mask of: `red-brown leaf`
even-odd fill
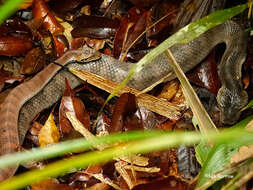
[[[138,185],[133,188],[133,190],[152,190],[156,189],[163,190],[183,190],[188,189],[188,184],[187,184],[183,181],[174,177],[170,176],[170,177],[164,179],[158,180],[154,180],[149,183],[145,184]]]
[[[137,22],[135,23],[133,27],[132,26],[128,32],[128,36],[126,42],[123,47],[122,49],[122,53],[127,53],[128,49],[133,47],[141,40],[135,40],[145,31],[146,27],[146,22],[148,13],[147,11],[143,11],[142,13],[141,11],[141,15]]]
[[[134,95],[130,93],[123,93],[117,101],[114,108],[111,125],[109,129],[109,133],[122,132],[124,128],[126,126],[123,126],[127,123],[127,119],[128,119],[129,126],[128,126],[126,130],[127,130],[133,125],[137,124],[138,127],[138,120],[136,117],[133,119],[133,115],[137,110],[137,105],[135,95]],[[132,118],[133,120],[132,123],[129,123],[131,120]]]
[[[34,184],[31,186],[31,190],[60,190],[58,189],[63,190],[73,190],[75,189],[65,184],[60,184],[57,179],[47,179],[45,180],[44,180],[38,183]]]
[[[146,19],[147,13],[148,12],[143,9],[142,9],[133,8],[128,11],[128,15],[127,15],[123,17],[122,18],[120,22],[120,26],[115,36],[114,43],[114,47],[113,51],[114,57],[118,58],[120,56],[121,52],[126,52],[126,51],[129,47],[145,29],[146,27]]]
[[[70,87],[66,79],[66,88],[63,96],[61,101],[60,108],[59,118],[60,122],[60,127],[62,135],[63,135],[70,132],[72,130],[72,126],[66,116],[66,112],[73,112],[76,116],[79,121],[89,130],[90,126],[90,121],[89,116],[82,101],[77,97],[76,97],[74,92]]]
[[[158,3],[154,5],[148,15],[147,20],[147,38],[150,40],[154,40],[160,42],[164,40],[169,37],[170,34],[173,26],[174,20],[177,14],[177,11],[179,7],[180,1],[174,2],[176,1],[163,1],[160,3]],[[154,42],[149,40],[149,44],[153,44]]]
[[[48,30],[53,34],[58,34],[63,32],[64,30],[62,26],[60,24],[56,19],[54,15],[49,9],[47,5],[44,0],[34,0],[33,5],[33,14],[34,18],[38,20],[42,18],[44,19],[43,26],[46,30]]]
[[[22,55],[26,53],[31,49],[32,49],[33,45],[32,41],[28,38],[23,38],[17,37],[8,36],[4,37],[0,37],[0,55],[11,56],[18,56]]]
[[[150,7],[156,3],[158,1],[156,0],[131,0],[129,1],[138,7]]]
[[[213,50],[212,53],[208,56],[204,62],[190,73],[187,74],[187,76],[191,82],[192,82],[202,87],[204,87],[208,89],[211,92],[215,94],[217,93],[220,87],[220,83],[217,71],[217,65],[215,61],[215,54]]]
[[[103,170],[101,165],[95,165],[93,166],[89,166],[85,171],[85,173],[90,174],[95,174],[102,173]]]
[[[21,64],[20,73],[23,74],[32,74],[36,73],[42,69],[46,64],[45,54],[41,48],[38,47],[31,50],[26,54],[24,62]]]
[[[64,35],[60,35],[58,36],[53,36],[55,50],[57,55],[55,56],[60,57],[68,50],[68,42],[65,36]]]

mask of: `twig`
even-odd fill
[[[174,104],[171,103],[165,100],[146,94],[139,94],[141,95],[137,96],[137,101],[139,106],[143,106],[152,111],[159,114],[169,118],[172,119],[178,119],[178,118],[180,114],[180,108]],[[93,85],[110,93],[116,88],[117,84],[109,80],[97,75],[90,73],[74,68],[70,68],[69,70],[78,77],[85,81],[89,82],[88,83]],[[137,95],[141,92],[137,90],[132,88],[126,87],[122,88],[117,94],[117,96],[119,96],[124,93],[127,92]]]

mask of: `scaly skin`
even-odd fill
[[[176,45],[170,48],[177,61],[185,72],[187,72],[203,60],[216,45],[220,43],[226,43],[226,49],[219,67],[219,75],[221,80],[222,86],[218,93],[217,98],[218,103],[221,109],[221,118],[224,123],[232,124],[239,118],[241,108],[245,106],[248,100],[247,93],[243,90],[241,82],[241,67],[246,55],[246,47],[247,41],[243,32],[237,24],[231,21],[227,22],[212,29],[187,44]],[[1,108],[0,115],[0,151],[1,155],[17,151],[17,149],[22,143],[32,120],[41,110],[50,106],[58,100],[62,95],[65,85],[65,78],[67,78],[72,88],[81,84],[81,81],[67,71],[56,65],[51,64],[29,81],[22,84],[15,88],[8,96],[5,100]],[[126,77],[129,70],[132,65],[131,63],[124,63],[103,54],[100,59],[84,64],[76,62],[67,65],[71,67],[76,67],[84,70],[104,77],[116,82],[120,82]],[[170,64],[164,54],[161,54],[132,78],[127,86],[141,90],[149,86],[166,75],[171,71]],[[95,52],[89,48],[84,48],[83,50],[71,51],[56,61],[62,65],[66,65],[69,61],[87,57]],[[10,177],[15,173],[17,167],[0,170],[0,181]],[[168,81],[176,77],[173,75]]]

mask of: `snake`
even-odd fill
[[[31,79],[15,87],[8,95],[1,106],[0,115],[0,154],[3,155],[18,151],[24,140],[25,134],[29,130],[30,124],[34,117],[42,110],[49,107],[60,99],[63,93],[65,86],[65,78],[69,81],[71,87],[75,88],[83,82],[63,67],[72,67],[96,74],[117,83],[121,82],[127,75],[134,63],[126,62],[122,62],[109,56],[102,54],[99,59],[95,59],[85,63],[81,61],[93,55],[96,51],[88,47],[82,49],[69,51],[64,55],[54,62],[58,64],[50,64]],[[185,44],[177,44],[171,47],[170,50],[178,63],[185,72],[189,71],[203,60],[217,44],[226,43],[226,49],[218,66],[218,72],[221,82],[221,87],[218,92],[217,96],[217,100],[220,110],[220,114],[222,122],[228,124],[232,124],[236,122],[240,116],[241,110],[248,102],[248,97],[247,93],[244,89],[241,80],[241,69],[246,56],[247,41],[247,37],[239,25],[233,21],[228,21],[211,29],[201,35],[190,42]],[[138,90],[142,90],[148,87],[172,71],[168,58],[162,53],[154,59],[131,78],[127,85]],[[1,181],[13,176],[18,166],[11,167],[0,169],[0,181]],[[177,77],[174,74],[166,80],[171,80]]]

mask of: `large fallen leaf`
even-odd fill
[[[83,1],[84,0],[70,0],[72,1],[68,0],[54,0],[50,2],[50,6],[53,10],[54,11],[59,14],[63,14],[73,9],[74,9],[80,5]]]
[[[62,135],[63,135],[70,132],[72,130],[72,126],[68,119],[67,120],[66,112],[70,112],[76,116],[78,120],[82,123],[85,128],[89,130],[90,128],[90,121],[89,116],[87,112],[83,103],[80,98],[76,97],[75,93],[71,88],[66,78],[66,88],[63,95],[60,106],[59,117],[60,123],[60,127]]]
[[[24,54],[28,52],[33,46],[33,45],[32,41],[28,38],[18,37],[7,36],[5,37],[0,37],[0,55],[11,56],[19,56]]]
[[[118,20],[114,19],[115,20],[104,17],[92,16],[83,15],[79,17],[73,22],[74,28],[71,32],[71,33],[74,38],[83,37],[88,37],[94,39],[107,39],[114,36],[119,25]]]
[[[53,144],[58,142],[60,137],[60,134],[56,125],[55,124],[52,113],[51,112],[48,119],[40,131],[39,134],[38,139],[39,137],[39,143],[41,147],[47,146],[48,145]]]
[[[62,33],[64,29],[63,28],[57,20],[54,15],[49,9],[47,5],[44,0],[34,0],[33,3],[33,14],[34,18],[38,20],[42,18],[44,19],[43,23],[43,27],[47,30],[48,30],[53,34],[57,34]]]

